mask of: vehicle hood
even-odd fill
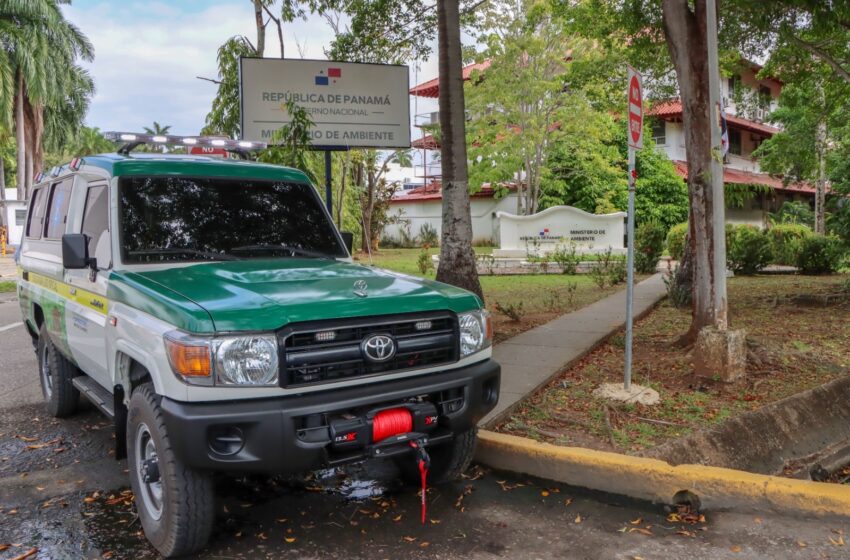
[[[183,300],[183,307],[199,306],[208,314],[214,331],[273,330],[289,323],[339,318],[441,310],[461,312],[479,308],[481,303],[474,294],[442,283],[346,262],[320,259],[271,259],[208,263],[160,270],[125,273],[126,279],[145,287],[149,296]],[[367,285],[365,298],[355,294],[355,282],[363,280]],[[208,330],[207,325],[194,321],[183,327],[196,332]]]

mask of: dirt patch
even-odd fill
[[[677,345],[677,339],[690,325],[690,312],[678,310],[665,302],[635,326],[633,381],[657,390],[661,396],[661,403],[653,408],[638,404],[616,405],[594,398],[591,392],[602,383],[621,381],[625,348],[622,333],[614,334],[609,341],[563,372],[545,388],[523,402],[513,415],[497,427],[499,431],[564,445],[580,445],[592,448],[634,453],[720,423],[725,420],[847,375],[850,370],[850,302],[844,300],[827,307],[811,307],[794,303],[793,298],[802,294],[817,296],[838,293],[844,277],[759,276],[734,278],[729,281],[730,319],[733,327],[747,329],[749,349],[746,380],[730,385],[710,380],[698,380],[694,377],[691,350]]]

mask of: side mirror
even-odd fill
[[[91,262],[88,253],[88,237],[84,234],[72,233],[62,235],[62,260],[64,269],[82,269],[88,267]]]
[[[342,239],[347,250],[349,254],[353,254],[353,246],[354,234],[351,232],[340,232]]]

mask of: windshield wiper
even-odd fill
[[[224,260],[229,261],[240,260],[239,257],[225,253],[220,253],[207,251],[203,251],[189,248],[155,248],[147,250],[133,251],[129,253],[132,255],[160,254],[166,255],[173,254],[173,255],[186,254],[197,256],[212,260]]]
[[[229,250],[232,252],[249,252],[256,251],[258,252],[267,251],[271,252],[280,251],[290,252],[294,255],[312,258],[317,258],[330,259],[334,257],[322,252],[305,249],[288,245],[278,244],[255,244],[253,245],[246,245],[234,247]]]

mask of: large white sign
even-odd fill
[[[275,131],[291,120],[285,104],[289,99],[308,112],[314,124],[311,130],[313,147],[351,147],[406,148],[410,146],[410,122],[407,66],[336,62],[330,61],[259,58],[240,58],[240,90],[242,139],[270,142]]]
[[[502,212],[496,214],[499,221],[500,248],[493,252],[494,256],[501,257],[541,256],[561,248],[569,249],[571,243],[575,245],[577,252],[602,252],[610,248],[617,252],[624,251],[624,225],[625,211],[601,215],[592,214],[570,206],[555,206],[529,216],[523,216]]]

